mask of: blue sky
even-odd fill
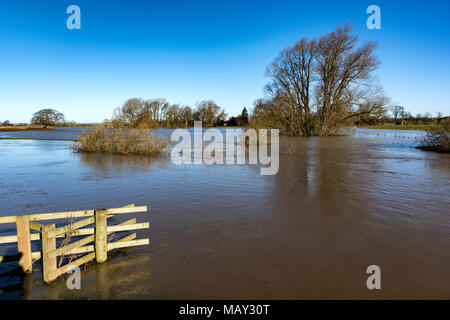
[[[111,117],[112,111],[130,97],[155,98],[164,97],[170,102],[194,106],[197,101],[212,99],[230,114],[238,114],[244,106],[251,107],[254,100],[264,96],[263,87],[268,80],[264,75],[265,68],[284,47],[291,45],[302,37],[316,37],[333,30],[340,23],[352,21],[355,33],[362,41],[373,40],[379,43],[377,54],[382,64],[376,74],[393,104],[401,104],[414,114],[440,111],[450,114],[450,1],[363,1],[256,1],[252,0],[166,1],[98,1],[70,0],[46,1],[0,0],[0,120],[8,119],[13,122],[28,122],[35,111],[45,107],[52,107],[66,114],[67,119],[79,122],[92,122]],[[366,7],[375,3],[381,7],[381,30],[366,29]],[[66,9],[71,3],[81,7],[81,30],[68,30],[66,26]]]

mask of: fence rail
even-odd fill
[[[136,232],[113,242],[107,237],[112,233],[150,228],[148,222],[139,223],[133,218],[116,225],[108,226],[108,218],[121,214],[143,212],[147,212],[147,206],[136,206],[132,204],[121,208],[100,209],[79,211],[63,212],[0,217],[0,224],[11,223],[16,223],[17,235],[0,236],[0,244],[12,243],[17,242],[18,254],[6,256],[0,256],[0,263],[5,262],[18,261],[24,272],[32,272],[32,264],[37,260],[42,259],[44,281],[48,283],[53,281],[59,276],[72,269],[95,259],[99,263],[106,262],[108,251],[115,249],[149,244],[149,239],[136,239]],[[67,225],[57,228],[54,223],[42,224],[35,221],[67,219],[75,218],[86,218],[75,222],[71,220]],[[62,266],[64,255],[73,255],[84,254],[84,255]],[[41,252],[31,252],[31,241],[41,240]],[[65,238],[58,248],[56,238]],[[87,236],[72,242],[71,237]],[[37,231],[32,234],[30,230]],[[93,224],[95,227],[87,227]]]

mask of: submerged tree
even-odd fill
[[[384,107],[386,100],[372,76],[373,71],[378,67],[379,63],[374,54],[376,43],[369,42],[357,47],[357,37],[351,34],[351,26],[347,24],[317,39],[310,40],[303,38],[292,47],[284,49],[272,64],[268,66],[266,73],[272,80],[265,88],[276,105],[279,121],[285,134],[296,135],[326,135],[335,133],[339,127],[347,124],[353,119],[362,115],[377,113]]]
[[[65,117],[63,113],[59,112],[56,110],[48,108],[49,109],[43,109],[33,114],[31,121],[32,124],[41,125],[45,127],[54,126],[59,126],[65,124]]]

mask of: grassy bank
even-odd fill
[[[425,131],[431,128],[433,126],[431,125],[400,125],[387,124],[383,125],[363,126],[358,126],[359,128],[368,129],[375,129],[394,130],[410,130],[421,131]]]
[[[5,132],[24,131],[33,131],[48,130],[52,128],[45,128],[41,126],[0,126],[0,132]]]

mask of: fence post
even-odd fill
[[[95,249],[96,259],[97,263],[103,263],[107,261],[107,210],[101,209],[103,210],[95,210]]]
[[[54,231],[55,229],[55,224],[50,224],[42,227],[42,250],[43,270],[44,282],[49,283],[56,279],[54,272],[57,268],[57,264],[56,257],[52,258],[49,258],[48,253],[56,249],[56,237],[48,238],[49,232]]]
[[[33,271],[32,270],[31,244],[30,236],[29,219],[27,215],[17,216],[16,222],[17,236],[18,247],[18,251],[21,255],[20,259],[19,264],[23,271],[28,273]]]

